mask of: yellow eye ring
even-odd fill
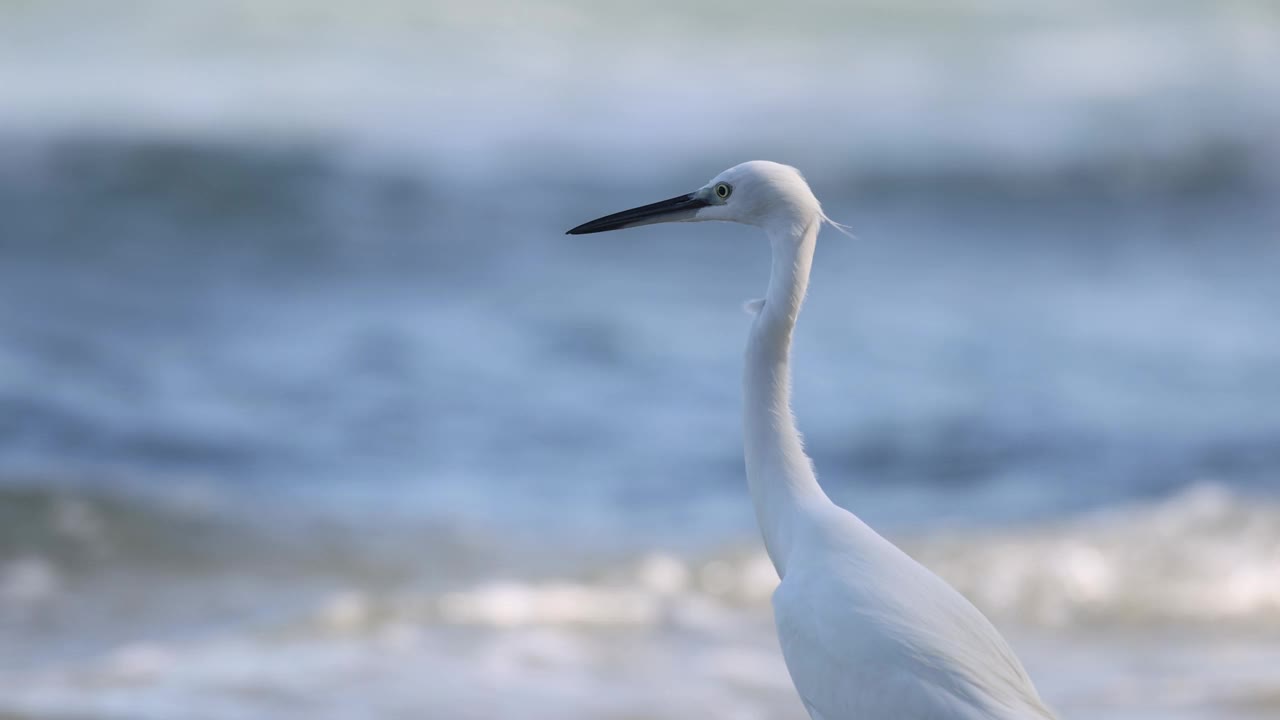
[[[726,199],[730,196],[732,189],[727,183],[718,183],[714,189],[715,193],[721,200]]]

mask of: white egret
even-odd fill
[[[603,217],[569,230],[570,234],[592,233],[663,222],[721,220],[753,225],[765,231],[772,245],[772,267],[765,299],[747,304],[755,315],[747,345],[744,378],[744,442],[747,479],[766,550],[782,581],[772,597],[778,636],[793,683],[813,720],[1023,720],[1052,718],[1019,660],[992,624],[962,595],[849,512],[833,503],[819,486],[791,411],[789,358],[792,332],[807,288],[817,235],[827,217],[800,172],[789,166],[755,160],[730,168],[693,193]]]

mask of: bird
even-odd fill
[[[769,161],[750,161],[727,169],[693,192],[598,218],[570,229],[567,234],[580,235],[669,222],[727,221],[761,228],[771,244],[772,260],[765,298],[747,303],[752,320],[746,348],[743,381],[743,431],[746,478],[764,545],[780,581],[772,597],[777,636],[793,685],[812,720],[1053,720],[1020,660],[990,621],[958,591],[827,496],[818,482],[811,459],[806,455],[791,406],[790,342],[808,286],[817,237],[824,224],[848,230],[828,218],[802,174],[793,167]]]

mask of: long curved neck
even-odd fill
[[[769,231],[772,253],[772,268],[765,301],[753,323],[747,347],[744,380],[744,443],[748,484],[768,554],[780,576],[784,576],[800,506],[807,501],[827,499],[816,480],[811,461],[805,453],[790,405],[790,376],[789,359],[792,334],[807,288],[817,236],[822,221],[816,216],[810,222]]]

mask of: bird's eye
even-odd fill
[[[732,192],[731,186],[725,183],[720,183],[715,186],[714,190],[717,196],[721,199],[727,199]]]

